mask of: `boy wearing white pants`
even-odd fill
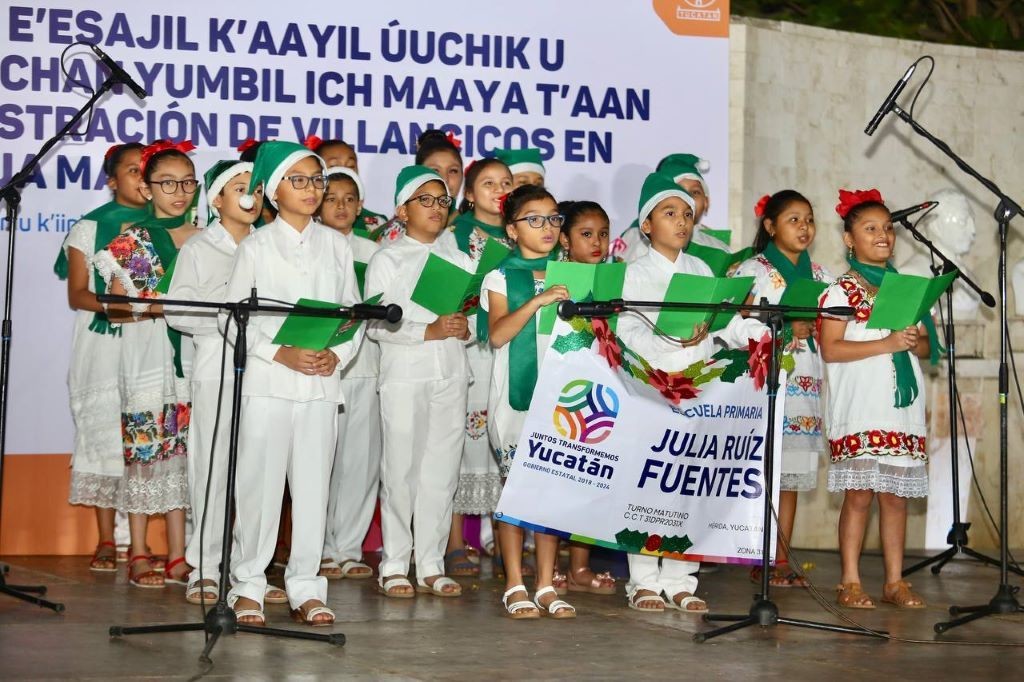
[[[462,313],[439,316],[410,301],[422,268],[431,253],[471,272],[476,267],[470,258],[457,249],[454,240],[437,238],[445,231],[451,198],[439,174],[423,166],[409,166],[399,174],[396,191],[396,215],[406,223],[406,235],[374,254],[367,271],[366,294],[383,293],[382,303],[400,304],[405,314],[399,324],[376,322],[367,329],[367,335],[380,343],[381,357],[379,385],[383,436],[382,482],[381,497],[383,548],[378,585],[385,596],[399,598],[412,598],[414,589],[407,578],[413,546],[415,550],[417,590],[443,597],[460,596],[462,587],[444,575],[443,557],[448,538],[465,436],[465,415],[470,375],[464,341],[469,337],[468,322]]]
[[[277,345],[273,341],[285,318],[278,313],[253,313],[248,328],[248,362],[242,389],[243,397],[238,454],[235,537],[238,559],[231,567],[233,587],[228,598],[241,624],[264,624],[263,604],[266,585],[265,570],[274,555],[283,490],[287,479],[292,498],[292,548],[285,574],[285,586],[293,617],[308,625],[331,625],[335,614],[326,606],[327,580],[317,575],[323,548],[330,472],[335,447],[338,406],[344,402],[339,374],[355,353],[362,338],[361,329],[352,342],[320,351]],[[240,244],[226,294],[229,301],[247,298],[254,286],[259,296],[294,303],[305,297],[350,306],[358,302],[351,250],[342,237],[312,220],[326,185],[322,159],[299,144],[273,141],[260,145],[249,189],[251,196],[262,181],[266,198],[278,207],[278,217]]]

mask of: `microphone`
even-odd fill
[[[559,303],[557,311],[559,316],[563,319],[567,320],[578,316],[590,318],[596,317],[603,318],[616,314],[624,310],[624,303],[620,300],[615,301],[593,302],[576,302],[567,300]]]
[[[110,71],[113,79],[125,85],[140,99],[145,99],[148,93],[119,65],[95,44],[88,45],[92,51]]]
[[[926,201],[926,202],[900,210],[892,212],[891,217],[892,222],[895,223],[907,217],[923,210],[931,209],[939,204],[939,202],[933,201]]]
[[[872,136],[885,116],[889,113],[896,102],[896,100],[905,88],[916,68],[916,62],[906,72],[902,78],[898,81],[868,124],[864,131],[868,136]]]
[[[370,305],[361,303],[353,305],[350,309],[353,319],[381,319],[391,323],[399,322],[402,318],[403,312],[401,307],[394,304],[390,304],[385,306],[379,305]]]

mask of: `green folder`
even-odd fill
[[[918,324],[928,313],[939,297],[949,286],[958,273],[954,271],[938,277],[932,278],[886,272],[873,305],[867,328],[897,330]]]
[[[685,251],[689,255],[696,257],[707,264],[716,277],[723,277],[727,275],[730,268],[734,265],[742,262],[753,255],[753,250],[749,246],[735,253],[731,253],[714,248],[695,243],[691,241]]]
[[[356,261],[353,262],[356,280],[360,297],[365,296],[365,278],[367,266],[367,263]]]
[[[800,278],[787,283],[786,289],[778,305],[806,307],[818,307],[821,295],[829,287],[827,283],[805,278]],[[785,314],[786,319],[813,319],[817,317],[817,313],[805,312],[794,312]]]
[[[731,243],[731,239],[732,229],[697,228],[702,232],[718,239],[728,245]]]
[[[175,259],[171,261],[170,265],[165,268],[164,274],[154,289],[154,292],[164,295],[168,294],[173,277],[173,276],[177,259],[175,256]]]
[[[411,297],[413,302],[440,316],[460,312],[469,316],[477,313],[482,282],[487,273],[496,268],[511,251],[497,240],[489,238],[477,266],[476,272],[469,272],[432,253],[427,258]]]
[[[356,320],[303,315],[297,311],[289,314],[273,339],[273,344],[297,347],[317,351],[342,344],[353,339],[358,328],[364,320]],[[298,301],[296,305],[319,309],[335,310],[342,307],[336,303],[303,298]],[[377,305],[382,296],[378,294],[362,302],[368,305]]]
[[[725,302],[739,304],[744,303],[754,283],[754,277],[709,277],[680,273],[675,273],[664,296],[664,301],[708,304]],[[681,310],[661,309],[656,324],[662,331],[671,336],[686,338],[693,336],[695,327],[705,322],[710,322],[709,333],[723,330],[736,313],[728,311]]]
[[[603,301],[621,298],[626,268],[626,263],[606,263],[592,264],[556,261],[551,261],[546,268],[545,288],[559,284],[567,286],[571,301],[591,300]],[[548,334],[552,333],[557,313],[557,306],[551,305],[541,308],[538,334]],[[609,326],[614,330],[617,317],[613,316],[609,321]]]

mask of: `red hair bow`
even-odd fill
[[[240,154],[245,152],[250,149],[259,142],[255,139],[250,137],[245,140],[237,146],[236,151],[240,153]]]
[[[453,132],[449,131],[444,138],[453,145],[457,149],[461,149],[462,142],[455,136]]]
[[[311,134],[304,140],[302,144],[310,150],[315,152],[318,147],[322,144],[323,140],[319,137]]]
[[[760,218],[764,216],[765,208],[767,204],[771,199],[771,195],[766,194],[760,198],[754,207],[754,213],[756,217]]]
[[[505,212],[505,208],[506,202],[510,194],[511,193],[505,193],[498,198],[498,203],[499,211],[504,218]]]
[[[841,189],[839,191],[839,202],[834,209],[841,218],[845,219],[850,210],[860,204],[867,202],[885,203],[880,193],[877,189],[849,191]]]
[[[109,147],[107,151],[105,152],[104,157],[105,160],[109,160],[112,155],[123,145],[119,143],[120,144],[115,144]]]
[[[197,148],[190,140],[184,140],[177,143],[173,143],[168,140],[157,140],[144,148],[141,153],[140,169],[140,173],[144,172],[147,164],[151,157],[160,152],[171,150],[175,150],[185,154]]]

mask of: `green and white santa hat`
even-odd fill
[[[710,195],[708,187],[702,174],[710,172],[710,162],[695,155],[687,153],[679,153],[666,156],[659,163],[656,170],[672,177],[677,183],[684,179],[691,179],[699,181],[706,195]]]
[[[325,174],[329,178],[335,175],[344,175],[352,179],[356,187],[359,200],[362,201],[365,199],[365,191],[364,186],[357,172],[350,168],[341,166],[334,166],[326,169]]]
[[[695,210],[695,202],[692,196],[678,185],[672,177],[663,173],[655,172],[648,175],[643,184],[639,201],[638,224],[642,225],[659,203],[664,200],[671,197],[678,197]]]
[[[526,148],[517,150],[511,149],[494,149],[494,157],[506,164],[513,175],[526,172],[533,172],[545,177],[545,168],[542,161],[541,150],[537,148]]]
[[[240,198],[239,205],[247,210],[255,205],[254,193],[262,182],[265,200],[276,208],[277,204],[273,199],[274,194],[284,175],[294,164],[306,157],[314,157],[319,163],[322,169],[326,169],[323,160],[311,150],[301,144],[282,141],[267,141],[260,144],[253,166],[252,174],[247,194]]]
[[[212,223],[214,218],[220,218],[220,212],[213,203],[213,199],[218,196],[229,181],[239,175],[253,170],[254,164],[250,162],[242,162],[234,160],[219,160],[204,174],[204,184],[206,191],[208,214],[208,223]]]
[[[418,189],[428,182],[437,181],[441,183],[447,196],[448,189],[440,175],[432,169],[421,165],[413,165],[403,168],[400,172],[396,181],[395,203],[396,209],[410,199]]]

